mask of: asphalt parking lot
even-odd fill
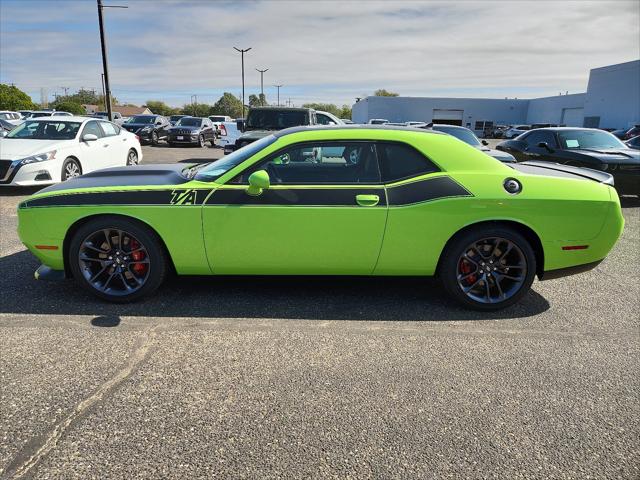
[[[101,302],[77,290],[72,282],[44,283],[32,278],[38,263],[18,241],[16,206],[29,191],[0,189],[0,431],[0,477],[15,478],[404,478],[640,478],[640,200],[624,197],[625,233],[613,252],[597,269],[582,275],[536,284],[522,303],[498,313],[484,314],[462,310],[445,298],[436,281],[412,279],[312,278],[183,278],[171,280],[158,295],[138,304],[120,306]],[[209,161],[222,155],[220,149],[144,147],[144,162]]]

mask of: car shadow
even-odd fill
[[[46,187],[47,186],[29,187],[15,187],[9,186],[0,188],[0,196],[28,196],[36,193]]]
[[[72,280],[56,282],[36,281],[32,274],[39,264],[27,250],[0,258],[0,284],[3,292],[28,292],[28,295],[4,295],[0,307],[0,313],[57,315],[62,314],[88,315],[109,318],[128,316],[158,317],[233,318],[323,320],[389,321],[443,321],[523,318],[540,314],[550,308],[546,299],[532,290],[516,305],[497,312],[479,312],[463,309],[447,298],[436,279],[389,277],[266,277],[259,276],[171,277],[156,295],[132,304],[112,304],[95,298],[83,290]]]
[[[640,207],[640,198],[636,196],[621,196],[620,199],[621,207],[624,208],[629,208]]]

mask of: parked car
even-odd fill
[[[484,140],[480,141],[473,131],[464,127],[441,124],[432,124],[431,129],[449,134],[487,154],[502,162],[509,163],[517,162],[514,156],[506,152],[492,149],[488,147],[488,143]]]
[[[616,129],[609,132],[618,138],[622,140],[623,140],[626,133],[628,129]]]
[[[53,110],[40,110],[38,111],[32,111],[27,118],[28,119],[32,119],[46,117],[50,117],[54,113]]]
[[[640,125],[635,125],[629,129],[625,132],[622,138],[624,140],[628,140],[636,136],[640,135]]]
[[[123,128],[139,136],[141,143],[146,143],[154,145],[158,144],[160,140],[168,140],[169,134],[169,130],[171,126],[167,118],[159,115],[134,115],[121,125]]]
[[[19,110],[18,112],[22,117],[22,119],[26,119],[32,111],[33,110]]]
[[[633,149],[640,150],[640,135],[638,135],[624,142],[628,147]]]
[[[186,115],[172,115],[169,117],[169,121],[172,127],[173,126],[174,126],[178,120],[179,120],[182,118],[188,116]]]
[[[68,112],[62,111],[55,111],[51,113],[51,116],[74,116],[73,114]]]
[[[290,107],[252,107],[249,111],[242,131],[242,135],[235,141],[235,148],[240,148],[277,131],[288,128],[298,126],[305,126],[317,124],[317,120],[316,111],[308,108]]]
[[[517,161],[535,160],[589,168],[606,172],[612,174],[615,181],[615,187],[619,194],[627,194],[640,195],[640,152],[630,148],[613,135],[607,132],[597,129],[560,127],[533,130],[518,138],[500,143],[496,148],[510,153],[515,156]]]
[[[204,147],[208,141],[214,147],[216,137],[212,122],[208,118],[187,116],[178,120],[175,126],[169,128],[168,144],[172,146],[181,144],[196,145]]]
[[[10,111],[0,111],[0,119],[4,120],[14,125],[19,125],[22,121],[22,116],[18,112]]]
[[[220,132],[218,137],[216,140],[216,145],[224,149],[225,155],[233,152],[236,148],[236,141],[242,134],[242,128],[239,128],[239,124],[244,124],[244,119],[239,119],[234,121],[224,122],[220,124]]]
[[[218,115],[212,115],[208,117],[210,119],[213,124],[217,137],[220,133],[220,125],[225,122],[229,122],[233,120],[230,116]]]
[[[271,134],[222,159],[208,164],[175,164],[105,170],[45,189],[19,203],[18,228],[21,242],[42,262],[35,278],[61,279],[72,275],[80,288],[110,302],[131,302],[154,293],[170,272],[192,275],[299,275],[432,276],[437,274],[447,294],[469,309],[496,310],[516,303],[527,294],[536,275],[543,281],[592,269],[608,255],[623,231],[624,219],[608,173],[537,162],[508,167],[453,137],[429,130],[339,126],[334,128],[293,128]]]
[[[334,115],[329,112],[321,111],[318,110],[315,112],[316,116],[316,124],[321,125],[344,125],[343,121]]]
[[[515,125],[517,126],[512,126],[507,129],[504,133],[504,138],[509,139],[510,139],[514,138],[531,129],[531,125]]]
[[[8,132],[15,128],[16,126],[15,124],[11,123],[6,120],[0,118],[0,130],[2,130]]]
[[[385,119],[370,119],[367,123],[367,124],[374,125],[380,125],[385,124],[389,122],[389,120]]]
[[[120,112],[113,112],[112,110],[113,122],[119,125],[121,125],[128,119],[123,117]],[[103,119],[108,120],[108,112],[104,111],[98,111],[91,115],[95,118],[99,118]]]
[[[5,138],[0,138],[0,149],[2,156],[0,163],[0,185],[28,186],[52,184],[108,167],[138,164],[142,157],[142,151],[137,137],[111,122],[83,117],[65,116],[28,119],[7,134],[0,134]]]
[[[340,120],[345,124],[354,124],[354,122],[350,119],[341,118]]]

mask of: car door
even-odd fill
[[[207,253],[212,271],[217,274],[339,274],[370,275],[375,267],[382,241],[387,213],[385,188],[380,184],[380,175],[374,145],[370,142],[315,142],[292,145],[270,155],[250,167],[214,192],[203,207],[203,223]],[[258,196],[250,196],[247,191],[249,174],[261,170],[269,174],[271,185]]]
[[[110,161],[107,149],[112,141],[105,137],[104,133],[97,120],[91,120],[86,123],[83,128],[79,138],[79,155],[83,174],[91,171],[96,170],[110,166]],[[98,140],[90,141],[83,140],[84,136],[88,134],[92,134],[96,136]]]
[[[110,167],[115,166],[121,166],[126,165],[127,156],[130,147],[129,136],[124,135],[120,135],[120,127],[108,121],[99,121],[100,125],[105,135],[106,147],[106,162]]]
[[[553,133],[545,130],[534,130],[527,134],[523,140],[526,145],[523,152],[525,159],[523,160],[556,161],[554,154],[557,145]],[[549,148],[541,147],[540,143],[546,143]]]
[[[203,119],[203,132],[206,141],[213,141],[214,139],[214,133],[213,124],[211,120],[207,118]]]

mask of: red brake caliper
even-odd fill
[[[132,259],[137,262],[141,261],[145,258],[145,254],[143,251],[133,251],[140,248],[139,242],[132,238],[130,245],[131,249],[133,252],[131,255]],[[149,264],[139,263],[133,263],[132,269],[136,274],[141,275],[145,273]]]
[[[467,260],[463,259],[460,262],[459,268],[460,272],[462,275],[466,275],[472,272],[473,270],[473,266]],[[467,284],[468,285],[474,284],[476,280],[476,276],[475,274],[468,277],[464,280]]]

